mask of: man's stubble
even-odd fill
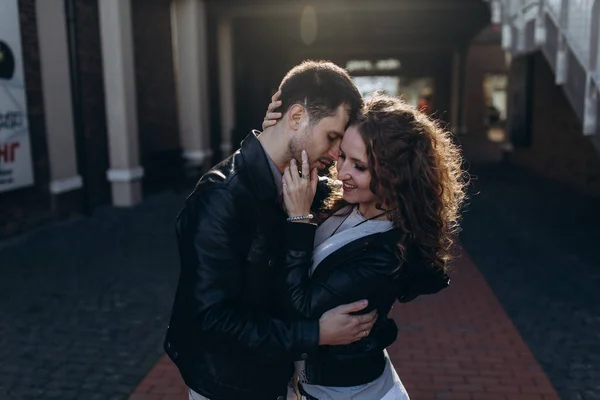
[[[313,132],[311,128],[307,128],[303,133],[299,133],[294,136],[289,140],[288,145],[288,155],[290,159],[296,159],[297,163],[301,163],[302,159],[301,154],[302,150],[306,150],[309,157],[309,162],[314,162],[313,158],[315,155],[312,150],[311,140]]]

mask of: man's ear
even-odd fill
[[[289,127],[293,130],[298,130],[301,128],[302,122],[303,117],[305,117],[307,111],[304,107],[298,104],[294,104],[289,108],[287,115],[287,120]]]

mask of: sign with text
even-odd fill
[[[0,193],[34,184],[27,114],[27,110],[19,17],[18,0],[1,0],[0,5]]]

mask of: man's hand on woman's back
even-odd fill
[[[365,300],[345,305],[341,305],[326,312],[322,315],[319,321],[319,345],[346,345],[354,342],[366,337],[370,333],[371,329],[377,318],[377,311],[373,310],[367,314],[357,315],[352,315],[352,313],[365,309],[369,303]]]

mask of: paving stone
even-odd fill
[[[0,303],[12,305],[0,308],[0,371],[2,390],[19,400],[52,398],[98,400],[125,399],[163,353],[161,346],[172,304],[178,271],[178,257],[175,244],[174,225],[176,215],[187,193],[164,193],[147,198],[143,204],[132,209],[100,208],[89,218],[50,225],[20,237],[0,242]]]
[[[412,329],[401,329],[397,339],[387,350],[398,373],[413,400],[425,400],[449,398],[480,400],[559,400],[550,383],[475,265],[461,249],[457,249],[458,255],[454,270],[450,274],[453,283],[449,288],[433,296],[423,296],[410,303],[396,306],[390,314],[400,326],[410,326]],[[165,355],[138,386],[129,400],[184,400],[186,388],[175,365]],[[167,393],[175,397],[166,397]]]
[[[39,400],[59,390],[61,399],[125,399],[163,355],[161,344],[167,325],[179,268],[174,233],[174,219],[187,193],[164,193],[149,198],[137,208],[122,210],[107,207],[97,210],[92,217],[53,225],[0,243],[0,302],[11,307],[0,307],[0,400]],[[598,400],[600,392],[600,257],[597,253],[600,217],[590,210],[600,210],[597,203],[555,183],[546,181],[513,167],[475,166],[480,178],[474,182],[473,195],[463,225],[462,242],[563,400]],[[462,380],[438,389],[445,396],[447,386],[456,385],[456,390],[490,385],[483,381],[470,383],[469,377],[513,380],[516,372],[493,369],[494,362],[479,361],[484,370],[470,372],[467,359],[465,365],[457,364],[455,374],[442,366],[415,366],[415,381],[405,372],[408,381],[413,382],[413,397],[419,399],[420,387],[436,368],[450,379],[458,376]],[[470,324],[446,320],[449,334],[467,338],[473,333]],[[477,345],[463,347],[458,342],[453,356],[476,357]],[[401,335],[418,335],[420,325],[401,327]],[[419,348],[405,350],[396,357],[420,358]],[[483,394],[475,399],[493,398],[496,394]]]
[[[473,183],[471,200],[463,221],[462,243],[480,269],[536,358],[540,362],[562,399],[580,400],[592,396],[600,396],[600,339],[600,255],[597,242],[600,237],[600,200],[583,196],[573,189],[539,177],[514,166],[502,164],[474,165],[473,170],[478,177]]]

